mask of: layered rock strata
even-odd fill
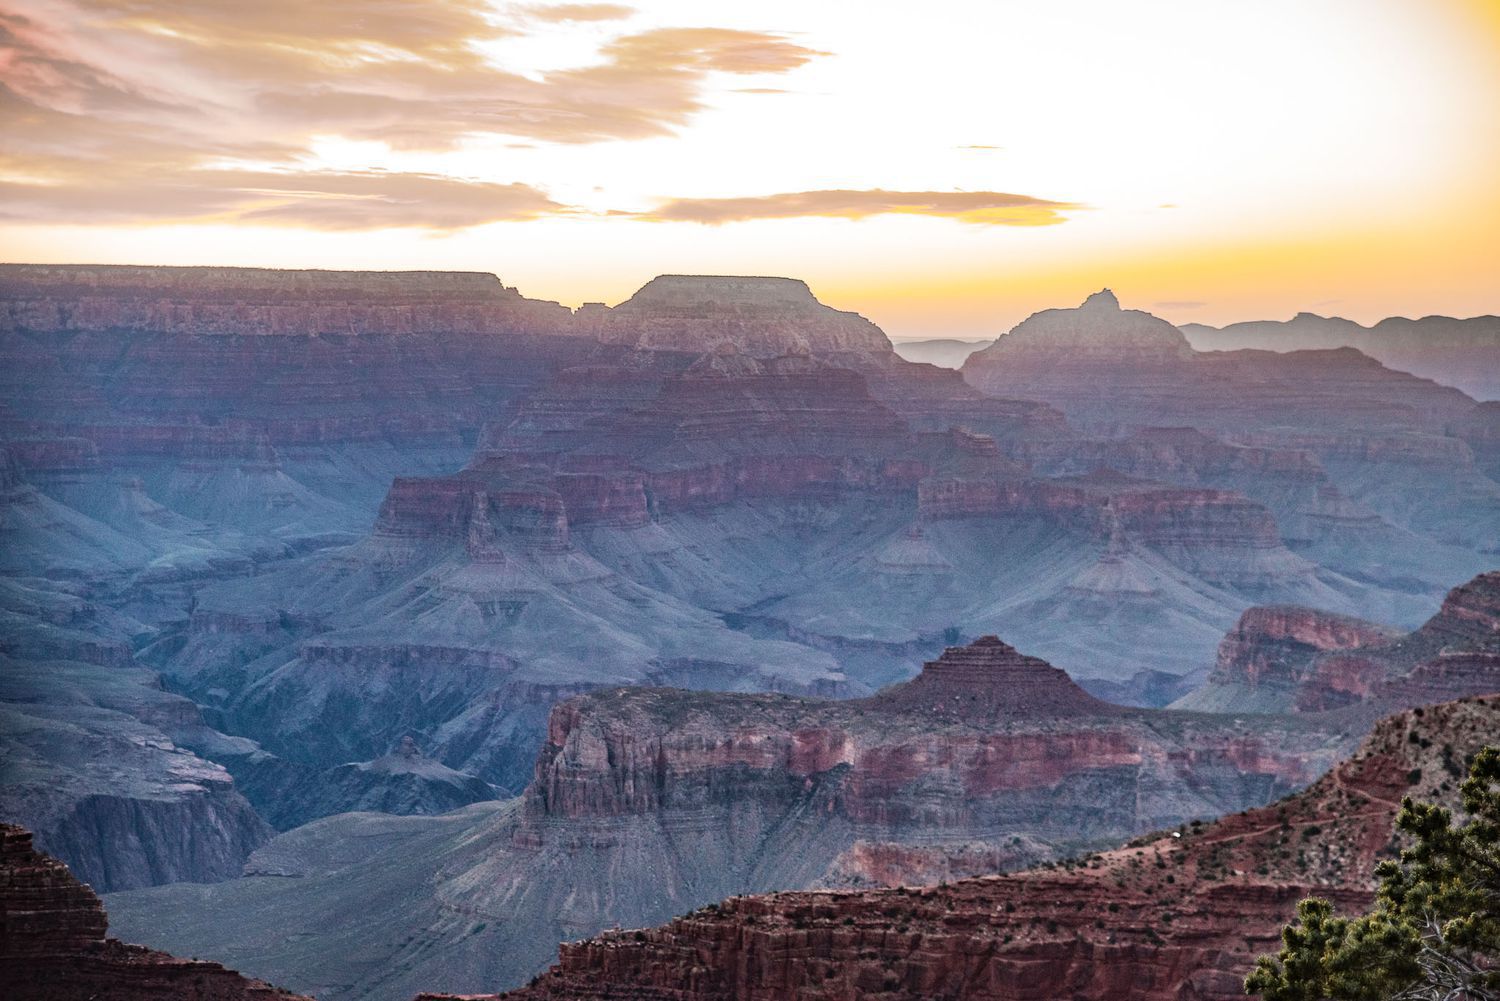
[[[1299,897],[1317,893],[1347,912],[1369,905],[1374,866],[1391,853],[1393,820],[1404,794],[1452,803],[1464,760],[1500,729],[1500,699],[1492,696],[1405,713],[1382,722],[1354,755],[1308,789],[1279,803],[1153,837],[1066,864],[924,888],[844,893],[791,893],[731,898],[657,928],[614,932],[561,947],[559,963],[509,999],[586,999],[623,996],[649,1001],[789,997],[816,999],[1040,999],[1064,996],[1084,999],[1233,998],[1244,996],[1241,981],[1257,954],[1272,950]]]
[[[1054,859],[1145,831],[1256,805],[1311,781],[1353,741],[1302,721],[1124,709],[1093,698],[1053,667],[989,636],[927,662],[917,678],[862,700],[826,701],[777,695],[610,688],[568,700],[554,709],[530,785],[518,802],[477,805],[435,818],[332,817],[287,833],[252,857],[247,878],[207,887],[162,887],[111,898],[133,934],[168,947],[218,958],[301,988],[337,983],[334,999],[377,998],[440,983],[464,990],[522,982],[547,960],[552,942],[653,922],[733,894],[812,886],[863,886],[965,876]],[[337,913],[358,913],[367,933],[354,956],[329,961],[324,922]],[[400,920],[381,913],[378,900],[406,900]],[[413,940],[412,923],[431,930]]]
[[[1488,572],[1450,591],[1436,615],[1410,633],[1305,608],[1269,607],[1249,609],[1221,644],[1218,662],[1204,687],[1178,700],[1176,707],[1225,711],[1284,711],[1317,712],[1358,706],[1367,712],[1500,689],[1500,572]]]
[[[1459,391],[1392,370],[1352,348],[1301,351],[1287,354],[1263,351],[1195,352],[1180,330],[1146,312],[1123,309],[1108,289],[1089,297],[1080,308],[1039,311],[966,361],[962,369],[969,382],[998,395],[1027,395],[1055,405],[1073,421],[1098,429],[1113,430],[1186,423],[1201,429],[1243,430],[1271,426],[1326,426],[1329,421],[1350,429],[1426,427],[1435,429],[1472,409],[1474,401]]]
[[[80,998],[108,998],[112,1001],[307,1001],[295,995],[245,977],[216,963],[182,959],[106,937],[108,922],[102,904],[90,887],[77,881],[62,863],[33,849],[30,832],[9,824],[0,824],[0,982],[4,982],[6,997],[18,1001],[73,1001]]]

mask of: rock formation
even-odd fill
[[[35,661],[0,656],[0,756],[4,761],[0,791],[0,817],[35,829],[39,843],[103,892],[180,880],[209,881],[237,876],[246,857],[273,833],[235,787],[227,770],[175,744],[167,732],[203,726],[198,707],[185,698],[161,691],[154,676],[137,668],[50,659]]]
[[[33,849],[30,832],[13,825],[0,823],[0,983],[4,983],[6,997],[18,1001],[72,1001],[79,998],[108,998],[112,1001],[308,1001],[299,997],[243,976],[216,963],[182,959],[106,937],[108,923],[102,904],[89,886],[79,883],[62,863]]]
[[[417,742],[408,735],[389,754],[367,761],[351,762],[324,769],[272,755],[250,741],[242,741],[245,747],[230,746],[228,740],[207,741],[197,749],[216,758],[235,776],[236,784],[265,820],[278,830],[287,830],[329,815],[348,812],[376,812],[401,816],[436,815],[497,797],[497,790],[477,776],[452,769],[423,754]]]
[[[1075,423],[1106,430],[1185,424],[1204,430],[1244,430],[1281,426],[1437,428],[1472,409],[1474,401],[1459,391],[1389,369],[1351,347],[1280,354],[1265,351],[1195,352],[1181,332],[1165,321],[1138,310],[1122,310],[1113,294],[1106,290],[1089,297],[1080,308],[1040,311],[965,361],[963,371],[970,383],[998,395],[1026,395],[1058,406]]]
[[[751,357],[773,357],[797,352],[824,355],[850,353],[890,353],[890,343],[881,330],[858,314],[831,309],[818,301],[803,281],[786,278],[682,275],[665,275],[652,279],[628,300],[613,308],[585,307],[579,313],[579,326],[606,342],[627,344],[636,348],[700,353],[730,346]]]
[[[1300,356],[1188,353],[1171,327],[1098,296],[1083,310],[1053,311],[1003,339],[1037,378],[1012,384],[901,360],[873,324],[819,304],[803,284],[782,280],[663,277],[614,309],[535,303],[487,275],[7,266],[0,270],[0,647],[14,768],[0,783],[0,800],[100,887],[228,876],[269,831],[354,805],[418,811],[459,804],[486,783],[513,794],[527,786],[556,701],[637,684],[810,696],[867,697],[953,644],[993,631],[1062,669],[1109,684],[1205,669],[1222,635],[1251,604],[1298,604],[1413,628],[1431,614],[1447,587],[1491,565],[1500,500],[1491,410],[1347,350]],[[926,873],[959,869],[876,833],[839,848],[838,872],[889,871],[905,857]],[[432,760],[420,769],[371,767],[409,734]],[[1480,660],[1448,657],[1424,686],[1484,675]],[[1330,692],[1357,687],[1375,675],[1351,661],[1327,673]],[[1021,845],[972,848],[971,859],[1035,857]],[[1098,353],[1138,389],[1110,393]],[[606,907],[587,904],[567,930],[580,932]],[[118,837],[127,820],[149,838]]]
[[[516,985],[546,962],[553,942],[656,921],[732,894],[818,885],[865,886],[965,875],[1030,864],[1113,843],[1129,835],[1256,805],[1308,782],[1353,743],[1350,735],[1295,719],[1252,718],[1126,709],[1092,698],[1052,666],[989,636],[926,663],[916,678],[865,699],[826,702],[777,694],[696,692],[659,688],[602,689],[556,706],[530,784],[518,802],[480,805],[434,818],[333,817],[287,833],[253,855],[244,878],[207,887],[175,886],[115,895],[109,905],[131,935],[174,949],[213,957],[336,1000],[393,997],[395,987]],[[368,913],[356,955],[331,961],[327,925],[334,914]],[[403,899],[401,915],[382,913],[378,900]],[[414,925],[431,933],[411,939]]]
[[[1176,707],[1222,711],[1323,711],[1359,705],[1366,713],[1500,689],[1500,572],[1489,572],[1451,590],[1437,614],[1413,632],[1406,633],[1310,609],[1275,607],[1249,609],[1221,644],[1217,666],[1204,687],[1175,702]]]
[[[244,269],[2,265],[0,277],[0,438],[85,438],[106,458],[139,462],[150,457],[276,461],[272,448],[372,442],[458,443],[565,361],[582,359],[600,349],[597,342],[574,334],[572,313],[562,306],[525,299],[491,275],[432,272],[382,273]]]
[[[142,332],[215,336],[281,336],[306,337],[440,334],[489,334],[520,328],[537,333],[567,333],[571,312],[555,303],[528,300],[490,274],[454,272],[375,272],[204,267],[0,264],[0,331],[32,334]]]
[[[812,999],[1031,999],[1069,997],[1085,999],[1234,998],[1244,996],[1241,981],[1257,954],[1272,950],[1299,897],[1317,893],[1346,911],[1369,905],[1374,865],[1392,852],[1393,820],[1403,794],[1453,803],[1465,759],[1500,731],[1500,696],[1414,710],[1383,721],[1354,755],[1306,790],[1275,804],[1204,824],[1189,825],[1058,866],[921,888],[842,893],[806,892],[730,898],[656,928],[614,932],[562,946],[558,963],[509,1000],[628,997],[651,1001],[793,996]]]
[[[1282,351],[1345,347],[1354,347],[1391,368],[1419,375],[1459,389],[1480,400],[1500,400],[1500,327],[1500,316],[1479,316],[1463,320],[1438,315],[1419,318],[1389,317],[1369,328],[1345,319],[1302,312],[1287,321],[1249,321],[1217,328],[1189,323],[1181,328],[1196,349],[1208,352],[1249,348]]]

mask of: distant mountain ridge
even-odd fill
[[[956,369],[960,368],[969,355],[989,345],[993,339],[970,339],[941,338],[933,339],[893,340],[893,349],[900,356],[910,361],[936,365],[940,367]]]
[[[1193,322],[1179,326],[1196,349],[1208,351],[1236,350],[1248,348],[1279,351],[1354,347],[1394,369],[1410,372],[1463,390],[1479,400],[1500,400],[1500,316],[1492,315],[1458,318],[1436,315],[1419,318],[1390,317],[1368,327],[1346,319],[1303,312],[1286,321],[1246,321],[1217,328]]]

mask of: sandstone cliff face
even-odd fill
[[[1311,566],[1284,548],[1274,520],[1265,508],[1236,493],[1221,490],[1173,488],[1108,473],[1096,473],[1086,477],[1050,479],[1003,479],[934,475],[921,482],[917,508],[926,521],[961,518],[1012,519],[1039,516],[1110,547],[1142,547],[1201,580],[1251,593],[1310,576]]]
[[[559,964],[507,999],[584,999],[622,996],[656,1001],[723,998],[911,999],[1177,998],[1226,999],[1242,996],[1241,980],[1258,953],[1272,949],[1298,898],[1314,892],[1350,909],[1369,904],[1376,861],[1390,853],[1392,822],[1404,793],[1452,803],[1462,761],[1500,728],[1500,698],[1490,697],[1401,714],[1380,724],[1356,754],[1305,791],[1279,803],[1081,859],[1076,863],[913,890],[785,894],[733,898],[652,929],[620,931],[561,947]],[[1433,744],[1451,746],[1449,760],[1440,761]]]
[[[62,863],[33,849],[30,832],[13,825],[0,823],[0,981],[5,984],[6,997],[19,1001],[69,1001],[73,999],[105,997],[127,1001],[303,1001],[296,996],[243,976],[216,963],[187,960],[106,938],[108,922],[102,905],[90,887],[79,882]]]
[[[44,715],[19,712],[9,705],[0,708],[0,719],[12,734],[0,743],[7,758],[7,782],[0,799],[0,816],[37,825],[40,839],[50,851],[68,859],[95,886],[107,891],[185,880],[203,882],[233,878],[251,852],[270,837],[271,830],[233,786],[227,772],[180,749],[162,750],[161,745],[171,746],[161,733],[122,716],[90,712],[80,728]],[[144,747],[132,741],[153,741]]]
[[[1224,721],[1127,711],[1089,696],[1058,669],[987,636],[967,647],[951,648],[913,679],[862,701],[819,703],[774,696],[718,696],[646,689],[593,694],[556,708],[527,799],[527,813],[541,822],[704,810],[737,812],[753,803],[786,811],[816,788],[832,819],[930,841],[971,839],[982,832],[999,843],[1012,833],[1068,845],[1222,811],[1263,797],[1272,788],[1292,788],[1318,768],[1322,738],[1287,730],[1274,740]],[[1188,794],[1183,767],[1192,768],[1197,794]]]
[[[1224,711],[1283,711],[1318,712],[1359,705],[1369,712],[1490,691],[1500,686],[1500,574],[1491,571],[1451,590],[1437,614],[1410,634],[1306,608],[1270,607],[1249,609],[1221,644],[1218,662],[1205,687],[1175,702],[1175,707]]]
[[[287,833],[251,858],[248,877],[206,888],[164,887],[118,895],[110,903],[132,933],[173,949],[212,956],[301,988],[331,985],[330,998],[377,998],[440,983],[464,990],[521,982],[549,959],[553,942],[654,922],[733,894],[818,885],[861,886],[963,876],[1052,859],[1147,830],[1260,803],[1311,780],[1351,741],[1296,721],[1128,710],[1091,698],[1056,669],[989,637],[932,660],[914,680],[866,699],[827,701],[771,694],[606,688],[565,702],[553,711],[531,784],[520,799],[428,818],[332,817]],[[328,920],[355,913],[364,932],[353,955],[329,948]],[[401,899],[400,915],[380,903]]]
[[[202,714],[190,700],[161,690],[159,677],[141,669],[132,658],[128,631],[140,624],[57,585],[0,579],[0,758],[0,817],[27,825],[45,849],[63,858],[89,883],[105,891],[182,880],[212,881],[238,875],[243,860],[272,834],[223,768],[177,745],[169,734],[203,726]]]
[[[1400,634],[1397,630],[1364,621],[1303,608],[1280,606],[1263,606],[1247,610],[1222,643],[1211,682],[1236,682],[1252,685],[1290,685],[1302,679],[1302,670],[1314,656],[1327,651],[1349,650],[1387,642]]]
[[[71,435],[89,439],[105,454],[216,457],[264,456],[268,445],[443,437],[471,433],[548,374],[559,361],[580,360],[600,345],[574,332],[572,313],[562,306],[526,299],[491,275],[432,272],[384,273],[240,269],[0,265],[0,396],[7,403],[0,430],[10,436]]]

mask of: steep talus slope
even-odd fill
[[[358,814],[327,818],[279,837],[252,856],[244,879],[204,886],[172,886],[111,896],[110,907],[131,935],[160,946],[212,957],[332,999],[391,998],[439,983],[465,989],[520,982],[543,965],[555,942],[590,935],[613,924],[643,925],[732,894],[818,885],[868,885],[1011,868],[1114,842],[1131,834],[1259,804],[1311,781],[1355,738],[1291,718],[1222,716],[1122,709],[1083,693],[1064,673],[991,637],[929,661],[915,679],[863,700],[827,701],[773,695],[609,688],[570,700],[554,709],[532,782],[518,802],[477,805],[443,817],[388,819]],[[352,928],[328,928],[332,914],[362,914]]]
[[[644,1001],[729,998],[902,999],[1190,998],[1227,1000],[1244,995],[1241,980],[1257,954],[1272,949],[1298,898],[1314,892],[1349,910],[1367,905],[1372,896],[1374,864],[1393,851],[1393,820],[1403,794],[1453,803],[1464,760],[1500,731],[1500,696],[1414,710],[1382,721],[1352,757],[1310,787],[1278,803],[1057,866],[918,889],[735,897],[650,929],[614,932],[561,947],[560,962],[526,988],[504,996],[515,1000],[632,997]]]
[[[1317,712],[1344,708],[1369,713],[1500,689],[1500,572],[1491,571],[1451,590],[1436,615],[1409,634],[1307,608],[1250,608],[1220,646],[1217,665],[1204,686],[1174,703],[1177,708],[1230,712],[1279,711]]]
[[[78,998],[108,997],[114,1001],[303,1001],[307,1000],[243,976],[216,963],[182,959],[106,937],[109,922],[99,899],[90,887],[79,882],[62,863],[34,849],[29,831],[11,824],[0,825],[0,981],[5,984],[6,997],[18,1001],[71,1001]]]

